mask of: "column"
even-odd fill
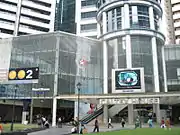
[[[106,124],[108,123],[108,105],[104,105],[103,112],[103,123]]]
[[[130,35],[126,35],[126,62],[127,66],[126,64],[127,68],[131,69],[132,67],[132,60],[131,45],[131,39]],[[128,106],[128,122],[129,124],[133,124],[134,120],[134,108],[133,110],[134,105],[130,104]]]
[[[154,81],[154,92],[160,92],[159,83],[159,79],[158,64],[157,51],[156,38],[154,37],[152,37],[152,51],[153,63],[153,67]]]
[[[134,105],[133,104],[129,104],[128,107],[128,122],[131,126],[134,122]]]
[[[33,107],[34,99],[31,99],[30,114],[30,124],[32,124],[33,120]]]
[[[18,0],[17,6],[16,17],[14,28],[14,33],[13,34],[14,36],[18,36],[19,29],[19,25],[21,13],[22,1],[23,0]]]
[[[107,42],[105,41],[103,41],[103,69],[104,67],[103,72],[103,86],[104,94],[108,94],[108,55]],[[108,121],[108,106],[106,105],[104,105],[103,112],[103,122],[106,124]],[[103,12],[103,34],[107,33],[107,21],[106,23],[107,19],[106,12]]]
[[[123,22],[124,26],[124,29],[126,29],[130,28],[130,23],[129,10],[129,5],[127,4],[124,5],[124,11],[123,9],[124,13],[123,11],[124,16],[123,16],[122,20],[124,20],[124,24]]]
[[[153,111],[156,115],[156,119],[157,123],[159,123],[160,125],[161,119],[160,106],[160,104],[153,104]]]
[[[125,44],[126,42],[125,46],[126,44],[126,64],[127,68],[132,68],[132,59],[131,46],[131,39],[130,35],[126,35],[126,36],[125,40],[126,38]]]
[[[99,23],[97,23],[97,37],[98,39],[101,35],[101,27]]]
[[[164,49],[164,45],[162,48],[162,55],[163,69],[164,83],[164,92],[168,92],[167,84],[167,80],[166,67],[165,58]]]
[[[22,124],[27,124],[28,120],[27,122],[27,117],[29,114],[28,110],[29,104],[30,102],[28,100],[24,100],[23,102],[23,106],[22,117]]]
[[[108,53],[107,42],[105,41],[103,41],[103,69],[104,67],[103,74],[103,81],[104,79],[103,86],[104,94],[108,94]],[[103,12],[103,33],[104,35],[107,31],[107,25],[106,21],[107,19],[106,12]]]
[[[149,14],[150,28],[153,30],[155,30],[154,18],[154,14],[153,7],[151,5],[149,8]]]
[[[153,36],[151,40],[152,42],[152,51],[153,63],[153,67],[154,81],[154,92],[160,92],[159,87],[159,79],[158,64],[157,49],[156,38],[154,37]],[[149,8],[149,13],[150,27],[152,30],[155,30],[154,19],[154,13],[153,8],[151,5]]]
[[[159,78],[158,65],[158,61],[157,50],[156,37],[152,37],[151,42],[152,40],[152,51],[153,63],[153,67],[154,83],[154,92],[160,92],[159,83]],[[153,30],[155,30],[154,17],[154,13],[153,8],[151,5],[149,8],[149,12],[150,28]],[[153,112],[156,113],[157,121],[158,122],[159,122],[160,116],[160,105],[158,104],[154,104],[153,107]]]
[[[56,125],[56,120],[57,106],[57,99],[55,98],[53,98],[53,105],[52,118],[52,127],[55,127]]]
[[[57,37],[56,40],[56,51],[55,64],[55,68],[54,81],[54,85],[53,100],[53,107],[52,111],[53,109],[52,114],[53,114],[52,119],[52,126],[55,127],[56,125],[56,120],[57,106],[57,98],[56,97],[58,93],[57,91],[58,87],[58,75],[59,69],[58,71],[59,67],[59,51],[60,37]]]

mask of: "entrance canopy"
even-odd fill
[[[81,102],[91,103],[98,104],[167,104],[171,105],[180,103],[180,92],[168,92],[166,93],[162,92],[158,92],[160,93],[148,93],[124,94],[108,94],[90,95],[80,95],[80,97],[79,97]],[[55,98],[60,99],[74,101],[78,101],[78,95],[76,94],[72,95],[60,95]]]

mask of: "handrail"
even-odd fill
[[[89,114],[85,116],[79,121],[82,121],[86,119],[87,118],[92,115],[92,114]],[[93,112],[93,115],[95,113],[99,110],[103,108],[103,106],[98,107],[100,108],[96,108],[98,109]]]
[[[80,120],[85,124],[86,124],[94,119],[103,113],[103,106],[100,107],[93,113],[89,115],[84,118],[82,119],[84,120]],[[113,106],[115,105],[110,105],[109,104],[108,109],[112,107]]]

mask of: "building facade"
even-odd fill
[[[179,31],[180,25],[180,4],[179,0],[162,0],[162,7],[164,12],[163,16],[163,20],[162,23],[164,27],[164,29],[162,29],[162,30],[165,35],[166,39],[166,43],[167,45],[180,44],[180,29]]]
[[[0,1],[0,37],[3,38],[7,37],[11,37],[16,30],[18,25],[19,25],[19,31],[16,35],[36,34],[46,32],[50,32],[54,31],[55,6],[56,2],[55,0],[54,0],[2,0],[4,1]]]
[[[111,87],[109,83],[109,79],[111,76],[111,70],[121,68],[135,68],[142,67],[144,68],[145,88],[145,92],[163,92],[167,91],[166,82],[164,78],[166,75],[165,68],[162,55],[163,53],[162,48],[164,44],[165,40],[164,36],[160,31],[160,26],[159,24],[162,17],[162,10],[159,0],[149,0],[133,1],[135,0],[127,1],[109,1],[99,0],[97,4],[98,8],[97,17],[98,25],[98,38],[103,41],[103,63],[104,71],[103,75],[104,79],[104,83],[103,91],[104,89],[104,94],[111,93]],[[129,122],[132,123],[133,118],[131,118],[132,114],[133,106],[129,104],[128,109],[128,114]],[[158,114],[161,112],[157,112],[157,116]],[[105,115],[104,118],[108,118]]]
[[[75,17],[76,23],[76,34],[79,35],[93,38],[97,38],[97,29],[96,12],[97,14],[96,0],[76,0],[76,15],[75,13],[76,19]]]
[[[179,65],[180,61],[180,45],[167,45],[165,48],[165,56],[166,66],[167,78],[168,92],[179,91],[180,81],[180,63]]]
[[[162,30],[162,31],[164,34],[166,38],[165,44],[175,44],[175,36],[174,27],[173,16],[172,7],[171,0],[162,0],[161,7],[162,5],[163,12],[162,25],[164,26]]]
[[[1,65],[0,68],[3,69],[15,68],[28,67],[39,67],[40,70],[39,81],[37,84],[24,84],[22,83],[18,85],[17,93],[17,97],[20,98],[31,99],[31,97],[37,97],[46,99],[50,99],[52,101],[46,100],[42,103],[38,103],[39,101],[34,102],[34,104],[38,104],[43,106],[46,108],[51,108],[53,113],[53,126],[56,122],[56,113],[62,113],[56,110],[61,108],[66,104],[70,108],[72,104],[68,102],[62,101],[58,101],[54,98],[58,95],[65,94],[72,95],[77,93],[76,85],[79,81],[82,85],[81,94],[102,94],[103,89],[102,70],[103,66],[102,49],[102,45],[100,41],[94,39],[84,38],[69,34],[61,32],[52,33],[44,34],[23,36],[5,39],[0,39],[0,53],[3,57],[0,61]],[[14,89],[15,89],[13,84],[5,84],[0,86],[0,96],[6,99],[10,98],[10,99],[14,98]],[[39,94],[32,91],[32,88],[48,88],[51,90],[43,94]],[[88,105],[85,109],[82,105],[80,114],[83,115],[87,113],[87,109],[89,109]],[[3,48],[3,47],[6,47],[6,53]],[[82,61],[86,61],[84,65]],[[4,63],[7,63],[5,68]],[[75,112],[71,110],[71,113]]]

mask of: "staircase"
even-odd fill
[[[109,117],[112,118],[126,107],[128,106],[126,105],[115,105],[108,110],[109,112]]]

